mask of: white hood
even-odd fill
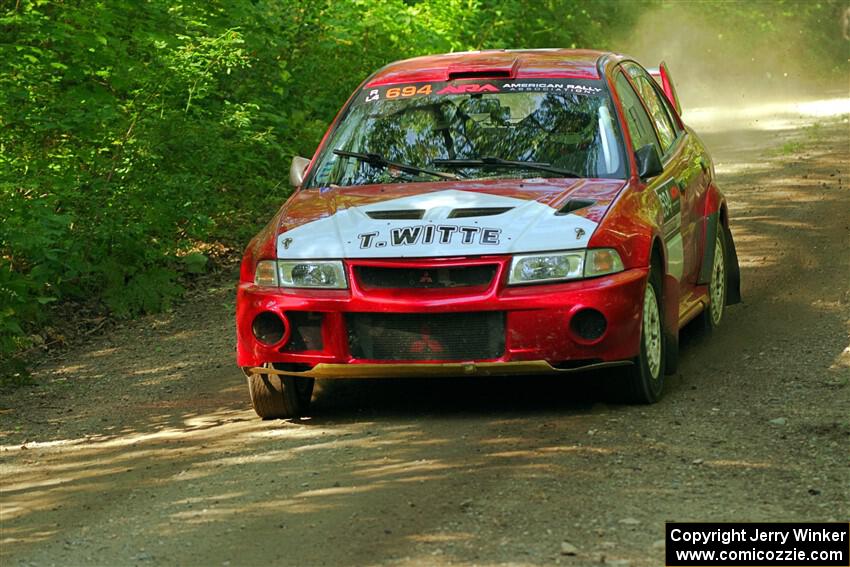
[[[413,258],[522,253],[585,248],[598,224],[576,214],[559,214],[555,209],[537,201],[490,194],[457,190],[447,190],[400,198],[339,210],[333,215],[303,224],[277,236],[277,256],[283,259]],[[503,212],[495,211],[484,212],[479,216],[450,218],[450,214],[457,209],[508,209]],[[423,211],[420,219],[375,218],[368,216],[398,216],[403,211]]]

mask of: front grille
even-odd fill
[[[392,289],[415,288],[446,288],[480,286],[488,286],[492,281],[496,272],[496,265],[475,265],[471,266],[444,267],[440,268],[392,268],[365,266],[360,266],[355,269],[359,281],[365,288],[387,288]]]
[[[350,351],[353,357],[362,359],[395,361],[454,360],[470,361],[500,358],[505,352],[505,314],[496,312],[417,314],[351,313],[346,315]]]

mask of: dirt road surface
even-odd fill
[[[846,100],[727,113],[695,112],[691,115],[714,153],[721,185],[728,196],[742,268],[745,303],[730,309],[721,331],[708,339],[689,329],[684,332],[680,366],[660,404],[640,407],[604,404],[594,385],[599,377],[361,381],[321,384],[310,419],[261,422],[251,411],[243,378],[234,365],[233,274],[170,313],[128,323],[36,367],[36,384],[5,393],[0,401],[0,474],[2,478],[0,556],[3,565],[467,565],[662,565],[664,521],[847,521],[850,514],[850,154]]]

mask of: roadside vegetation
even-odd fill
[[[344,100],[365,76],[389,61],[422,54],[485,48],[564,47],[618,48],[648,11],[681,8],[681,4],[656,0],[548,0],[540,3],[521,0],[365,0],[329,1],[230,0],[226,2],[6,0],[0,3],[0,377],[26,377],[26,350],[43,343],[52,318],[75,313],[57,306],[85,304],[102,316],[125,317],[165,309],[181,296],[188,281],[242,246],[291,191],[286,182],[291,155],[311,155],[327,125]],[[822,76],[846,71],[846,41],[837,25],[846,5],[838,0],[692,4],[687,8],[716,23],[727,22],[730,34],[781,47],[791,29],[800,37],[816,33],[820,41],[808,42],[802,59],[818,65]],[[735,47],[726,40],[719,41],[725,50]],[[824,37],[827,22],[835,31]]]

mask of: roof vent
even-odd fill
[[[492,79],[503,78],[511,78],[512,74],[511,70],[499,69],[483,69],[479,70],[466,70],[448,71],[448,80],[484,78]]]
[[[557,210],[556,215],[565,215],[573,212],[593,205],[595,202],[594,200],[582,199],[572,199],[567,201],[565,205],[558,211]]]
[[[421,219],[426,211],[417,209],[408,209],[406,210],[381,210],[367,211],[366,213],[370,218],[378,220],[412,220]]]
[[[472,61],[468,61],[461,64],[450,65],[446,70],[447,76],[447,80],[466,79],[503,79],[515,77],[520,61],[518,57],[511,60],[505,60],[504,56],[502,55],[495,59],[488,57],[481,59]]]
[[[511,210],[514,207],[493,207],[489,208],[461,208],[452,210],[448,216],[448,218],[462,218],[479,217],[499,215]]]

